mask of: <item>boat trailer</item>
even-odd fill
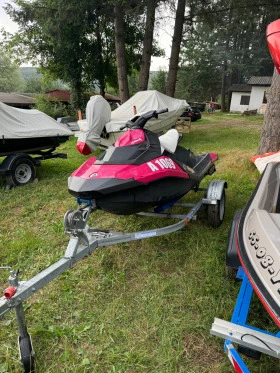
[[[38,151],[39,156],[33,157],[26,153],[15,153],[7,155],[1,163],[0,161],[0,176],[4,176],[6,179],[6,189],[11,189],[11,188],[19,185],[23,185],[34,181],[35,176],[36,172],[35,167],[39,167],[41,165],[41,161],[44,160],[56,158],[62,158],[67,159],[67,153],[52,153],[56,149],[54,148],[46,152]]]
[[[33,348],[30,334],[28,332],[24,312],[23,301],[31,296],[68,269],[73,267],[74,264],[86,256],[92,253],[96,248],[147,238],[163,235],[174,232],[186,226],[191,220],[195,220],[198,210],[203,206],[208,207],[208,223],[214,227],[218,226],[217,222],[222,222],[224,216],[225,206],[225,194],[224,189],[227,188],[227,183],[223,180],[211,180],[207,189],[199,188],[196,190],[204,192],[204,198],[201,198],[196,204],[175,202],[153,212],[143,212],[138,214],[144,216],[151,216],[180,219],[179,221],[171,225],[155,229],[130,233],[113,232],[113,231],[90,228],[87,223],[90,215],[94,210],[94,206],[87,205],[83,205],[75,211],[71,210],[67,211],[64,217],[64,222],[65,232],[70,238],[67,248],[63,257],[59,260],[29,280],[22,282],[19,278],[19,270],[15,271],[10,267],[4,266],[0,267],[0,269],[9,270],[9,286],[4,292],[4,296],[0,298],[0,318],[13,309],[15,311],[19,335],[18,339],[19,355],[21,361],[25,372],[34,372],[34,358],[35,354]],[[172,206],[177,207],[187,208],[188,212],[184,214],[172,214]],[[171,212],[164,212],[160,210],[171,211]]]
[[[236,372],[241,373],[250,373],[250,371],[245,363],[239,353],[243,353],[249,357],[256,359],[260,358],[261,352],[279,359],[280,357],[280,330],[276,335],[265,330],[260,329],[248,324],[247,320],[253,294],[253,288],[243,268],[239,266],[236,277],[242,281],[241,285],[232,316],[231,322],[226,321],[218,318],[215,318],[210,331],[211,334],[225,339],[224,345],[224,349]],[[238,346],[234,347],[234,342]]]

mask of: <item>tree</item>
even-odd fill
[[[131,95],[135,95],[138,91],[139,73],[135,70],[136,71],[132,71],[132,72],[128,77],[128,81],[129,91]]]
[[[67,1],[59,0],[55,2],[51,0],[35,0],[31,2],[27,1],[15,0],[17,8],[13,8],[10,4],[6,6],[7,12],[11,17],[19,26],[19,32],[10,38],[10,46],[17,49],[20,45],[22,55],[29,58],[34,64],[39,65],[42,73],[46,72],[55,79],[60,79],[69,83],[71,87],[73,100],[76,107],[80,107],[82,103],[82,98],[81,93],[87,85],[83,75],[82,61],[88,58],[89,50],[92,46],[89,40],[86,36],[88,22],[85,18],[87,13],[86,1],[81,0],[78,5],[72,0]]]
[[[272,152],[279,151],[280,147],[279,125],[280,121],[280,108],[279,104],[280,90],[280,78],[278,73],[276,69],[274,69],[274,72],[271,86],[267,93],[267,107],[265,113],[264,120],[264,124],[262,130],[258,154],[263,154],[268,152]]]
[[[167,82],[166,94],[169,96],[174,97],[175,93],[176,84],[178,67],[179,63],[179,56],[183,30],[184,18],[185,12],[186,0],[178,0],[175,22],[173,37],[171,52],[169,67]]]
[[[160,69],[151,79],[151,89],[156,90],[162,93],[165,93],[166,91],[167,73],[165,70]]]
[[[22,77],[18,66],[14,63],[11,60],[6,54],[4,50],[1,50],[0,57],[0,72],[1,70],[0,79],[0,91],[9,92],[20,92],[24,86],[24,80]]]
[[[40,74],[33,74],[27,79],[25,79],[25,92],[32,93],[42,93],[56,89],[63,89],[63,90],[67,89],[67,87],[59,81],[47,80],[46,77],[45,77]]]
[[[216,40],[216,36],[211,31],[210,26],[203,24],[198,24],[196,28],[187,34],[183,41],[180,55],[181,61],[181,65],[178,71],[178,80],[176,86],[175,96],[179,98],[184,98],[190,101],[206,101],[211,99],[215,100],[221,91],[221,72],[222,74],[221,60],[219,55],[213,51]]]
[[[143,51],[142,56],[140,73],[138,90],[140,91],[147,90],[148,86],[150,66],[151,64],[151,59],[153,43],[153,38],[155,19],[155,15],[156,7],[158,3],[158,0],[148,0],[147,4],[146,21],[144,39]]]
[[[111,11],[112,7],[111,1],[91,0],[80,0],[77,4],[76,0],[31,0],[15,0],[16,8],[9,4],[6,7],[8,13],[19,26],[19,32],[15,35],[10,37],[9,45],[17,55],[21,53],[22,58],[27,58],[40,68],[42,73],[46,73],[54,79],[60,79],[69,84],[74,98],[74,104],[77,108],[83,106],[83,97],[82,92],[90,89],[97,84],[100,88],[101,93],[104,94],[107,84],[113,87],[117,87],[117,75],[114,26],[114,16]],[[139,68],[139,49],[141,45],[140,40],[143,40],[143,29],[141,25],[141,18],[132,15],[129,17],[125,15],[125,19],[123,35],[126,49],[124,55],[128,73],[135,68]],[[124,13],[118,14],[123,17],[124,23]]]
[[[252,75],[270,75],[273,71],[273,66],[266,46],[265,31],[267,24],[280,15],[280,9],[274,1],[268,0],[265,5],[262,0],[251,1],[245,0],[241,3],[236,0],[218,0],[214,2],[209,0],[199,1],[187,0],[188,9],[185,19],[185,31],[180,57],[182,62],[180,74],[191,74],[190,80],[194,80],[194,87],[201,90],[201,96],[208,91],[208,100],[212,97],[217,97],[217,91],[220,95],[224,110],[228,108],[228,89],[231,84],[246,83]],[[209,73],[212,69],[212,76],[211,80]],[[184,88],[182,83],[180,90]]]
[[[116,56],[118,76],[119,90],[119,94],[121,99],[121,103],[123,103],[129,99],[129,93],[127,75],[127,68],[125,48],[125,36],[124,32],[125,32],[124,10],[118,2],[114,7],[115,29],[115,40]]]

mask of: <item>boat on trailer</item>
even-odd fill
[[[66,154],[54,152],[59,145],[67,141],[74,134],[65,124],[59,123],[44,113],[33,109],[29,110],[16,108],[0,103],[0,157],[5,157],[0,164],[0,176],[6,176],[8,185],[14,186],[28,183],[34,180],[35,174],[35,166],[39,166],[41,160],[52,158],[66,158]],[[37,155],[36,159],[29,155]]]

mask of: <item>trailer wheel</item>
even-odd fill
[[[22,157],[15,159],[15,160],[11,165],[10,169],[10,173],[6,178],[7,184],[14,186],[24,185],[28,183],[33,182],[35,177],[35,167],[33,161],[27,157]]]
[[[35,369],[34,364],[34,354],[32,350],[31,340],[29,335],[23,338],[19,338],[19,342],[20,358],[24,368],[24,372],[27,373],[34,372]]]
[[[208,221],[209,225],[215,228],[219,227],[221,224],[223,220],[225,211],[225,191],[223,190],[221,197],[221,199],[217,201],[217,204],[213,205],[208,205]]]

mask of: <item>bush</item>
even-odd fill
[[[49,100],[46,96],[42,95],[36,95],[35,98],[35,107],[36,109],[41,111],[55,119],[69,115],[70,108],[69,108],[64,104],[57,100],[51,99],[53,100]]]

